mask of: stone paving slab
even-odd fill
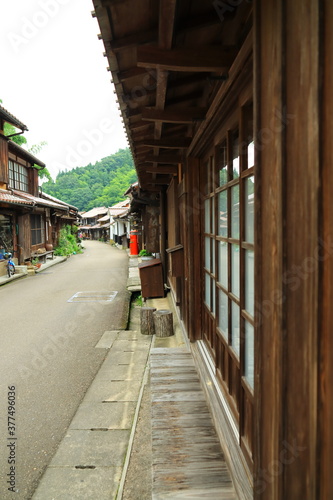
[[[141,380],[120,380],[118,381],[100,380],[96,382],[93,382],[91,386],[87,392],[85,398],[85,402],[97,401],[137,401],[141,385]]]
[[[119,334],[119,330],[114,330],[116,331],[106,331],[96,345],[95,348],[103,348],[110,349],[112,346],[115,340],[118,336]]]
[[[136,350],[120,351],[115,351],[113,350],[104,362],[104,367],[113,366],[137,363],[146,363],[149,352],[140,350]]]
[[[50,465],[52,467],[62,467],[66,466],[71,467],[85,467],[90,466],[101,467],[114,467],[123,465],[128,444],[130,430],[87,431],[85,430],[69,430],[59,447]]]
[[[33,497],[33,500],[109,500],[114,498],[118,489],[122,468],[120,467],[99,467],[95,469],[80,469],[60,467],[49,467],[46,471],[38,488]]]
[[[109,403],[83,402],[80,406],[70,425],[69,429],[79,429],[83,430],[100,429],[130,429],[132,423],[135,410],[135,403],[131,402],[111,402]]]
[[[113,364],[108,366],[103,365],[99,372],[99,380],[106,380],[110,381],[117,380],[125,380],[123,381],[129,380],[138,379],[142,380],[145,368],[142,364],[139,365],[135,363],[130,364],[126,364],[116,365]]]

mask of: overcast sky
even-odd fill
[[[127,146],[127,142],[111,82],[111,73],[106,70],[108,63],[107,58],[103,57],[104,45],[97,37],[99,30],[97,19],[91,16],[93,5],[91,0],[12,0],[1,3],[0,32],[0,50],[1,72],[0,96],[6,109],[27,125],[29,131],[25,135],[28,141],[28,146],[45,141],[49,144],[38,153],[38,158],[46,163],[51,174],[54,179],[58,171],[93,163]]]

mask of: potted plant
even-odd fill
[[[34,258],[32,261],[32,265],[37,269],[39,269],[40,268],[42,264],[40,263],[38,258]]]
[[[139,253],[139,258],[140,256],[142,260],[152,260],[153,258],[153,257],[152,253],[148,252],[146,249],[142,249]]]

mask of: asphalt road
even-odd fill
[[[127,316],[128,294],[125,289],[128,272],[127,253],[102,243],[88,241],[83,254],[73,256],[66,261],[34,276],[17,280],[0,288],[0,499],[29,500],[32,495],[45,468],[50,461],[66,431],[78,406],[104,359],[106,354],[105,349],[94,349],[97,343],[105,331],[124,327],[124,320]],[[10,437],[8,429],[8,391],[11,402],[15,396],[15,415],[11,415],[10,423],[15,425],[14,435]],[[6,482],[11,479],[15,482],[16,493],[10,493],[11,483]],[[109,301],[112,292],[118,292],[113,300]],[[81,294],[69,301],[77,292],[89,292]],[[7,462],[14,459],[14,465]]]

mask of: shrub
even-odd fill
[[[76,237],[73,233],[77,233],[77,227],[75,226],[66,225],[60,230],[59,235],[59,241],[57,246],[54,252],[55,255],[64,256],[79,253],[83,253],[79,246]]]

